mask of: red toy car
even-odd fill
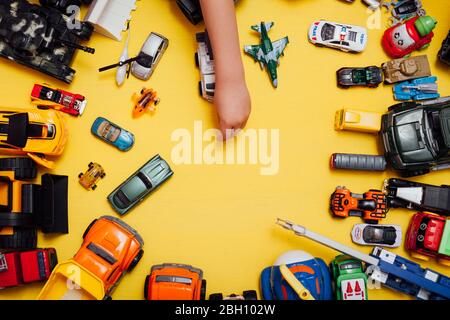
[[[0,254],[0,288],[14,287],[34,282],[39,282],[47,280],[57,263],[57,257],[55,249],[51,248],[47,249],[37,249],[29,251],[19,252],[9,252]]]
[[[337,187],[335,191],[331,196],[330,201],[330,209],[334,216],[340,217],[359,216],[364,219],[368,223],[372,223],[376,224],[380,220],[384,219],[388,211],[386,195],[378,190],[371,190],[363,194],[359,194],[353,193],[345,187]]]
[[[417,16],[403,23],[399,23],[388,29],[385,32],[382,39],[382,44],[387,54],[393,58],[401,58],[410,54],[414,51],[424,49],[428,47],[434,35],[432,31],[435,27],[437,22],[433,17],[427,16],[423,16],[419,17]]]
[[[74,116],[79,116],[83,113],[87,103],[87,101],[85,97],[81,95],[68,92],[60,89],[52,88],[48,86],[44,85],[35,84],[32,91],[31,96],[32,102],[42,108],[52,108],[62,112],[64,112]]]
[[[437,258],[439,263],[450,267],[450,221],[444,217],[435,214],[418,212],[411,219],[405,239],[405,246],[407,250],[411,251],[411,255],[415,258],[427,261],[431,257]]]

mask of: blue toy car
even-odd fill
[[[288,282],[282,274],[281,267],[286,266],[293,275],[309,293],[314,300],[333,300],[333,294],[330,273],[328,267],[322,259],[316,258],[305,252],[301,251],[289,251],[278,258],[275,265],[264,269],[261,275],[261,291],[264,300],[304,300]]]
[[[96,136],[106,142],[114,146],[122,151],[128,151],[134,144],[135,139],[133,134],[106,119],[102,117],[98,117],[94,122],[91,128],[91,132]]]
[[[438,92],[437,77],[431,76],[417,79],[409,81],[402,82],[398,84],[393,87],[394,97],[397,100],[413,100],[415,101],[440,98],[440,94]]]

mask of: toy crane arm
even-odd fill
[[[288,230],[293,231],[296,235],[305,237],[322,244],[328,247],[351,256],[357,259],[365,262],[371,265],[378,265],[380,260],[368,255],[360,252],[330,239],[321,235],[311,231],[302,226],[297,225],[291,222],[277,218],[277,224]]]

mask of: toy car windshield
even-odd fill
[[[135,201],[141,196],[148,190],[152,189],[153,186],[147,176],[146,176],[140,171],[136,176],[132,178],[129,182],[124,185],[114,198],[116,205],[122,208],[125,208]]]
[[[152,56],[147,54],[143,52],[140,52],[139,55],[136,60],[137,63],[144,67],[149,68],[152,66],[154,59]]]
[[[349,263],[344,263],[339,266],[339,269],[342,270],[346,270],[359,269],[361,268],[361,264],[356,262],[347,262]]]
[[[328,23],[325,23],[322,28],[321,32],[321,36],[324,41],[327,40],[331,40],[334,38],[335,30],[335,26],[332,25]]]
[[[103,121],[98,128],[97,132],[100,136],[109,141],[114,142],[117,140],[120,134],[121,130],[110,123],[106,121]]]
[[[161,275],[156,277],[156,282],[162,282],[177,283],[191,285],[192,283],[192,279],[184,277],[174,276],[165,276]]]
[[[7,138],[6,143],[19,148],[24,148],[27,142],[29,137],[36,138],[49,138],[53,137],[55,133],[54,126],[52,125],[43,126],[38,124],[30,124],[29,122],[28,113],[17,113],[9,116],[9,124],[0,124],[0,134],[7,134]]]

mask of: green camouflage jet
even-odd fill
[[[280,56],[284,55],[284,50],[289,41],[288,37],[272,42],[268,35],[268,31],[272,28],[274,24],[273,22],[267,23],[261,22],[261,24],[250,27],[261,34],[261,45],[249,45],[244,47],[244,51],[253,57],[257,61],[259,62],[262,70],[266,66],[273,85],[276,88],[278,85],[277,72],[277,68],[280,62]]]

